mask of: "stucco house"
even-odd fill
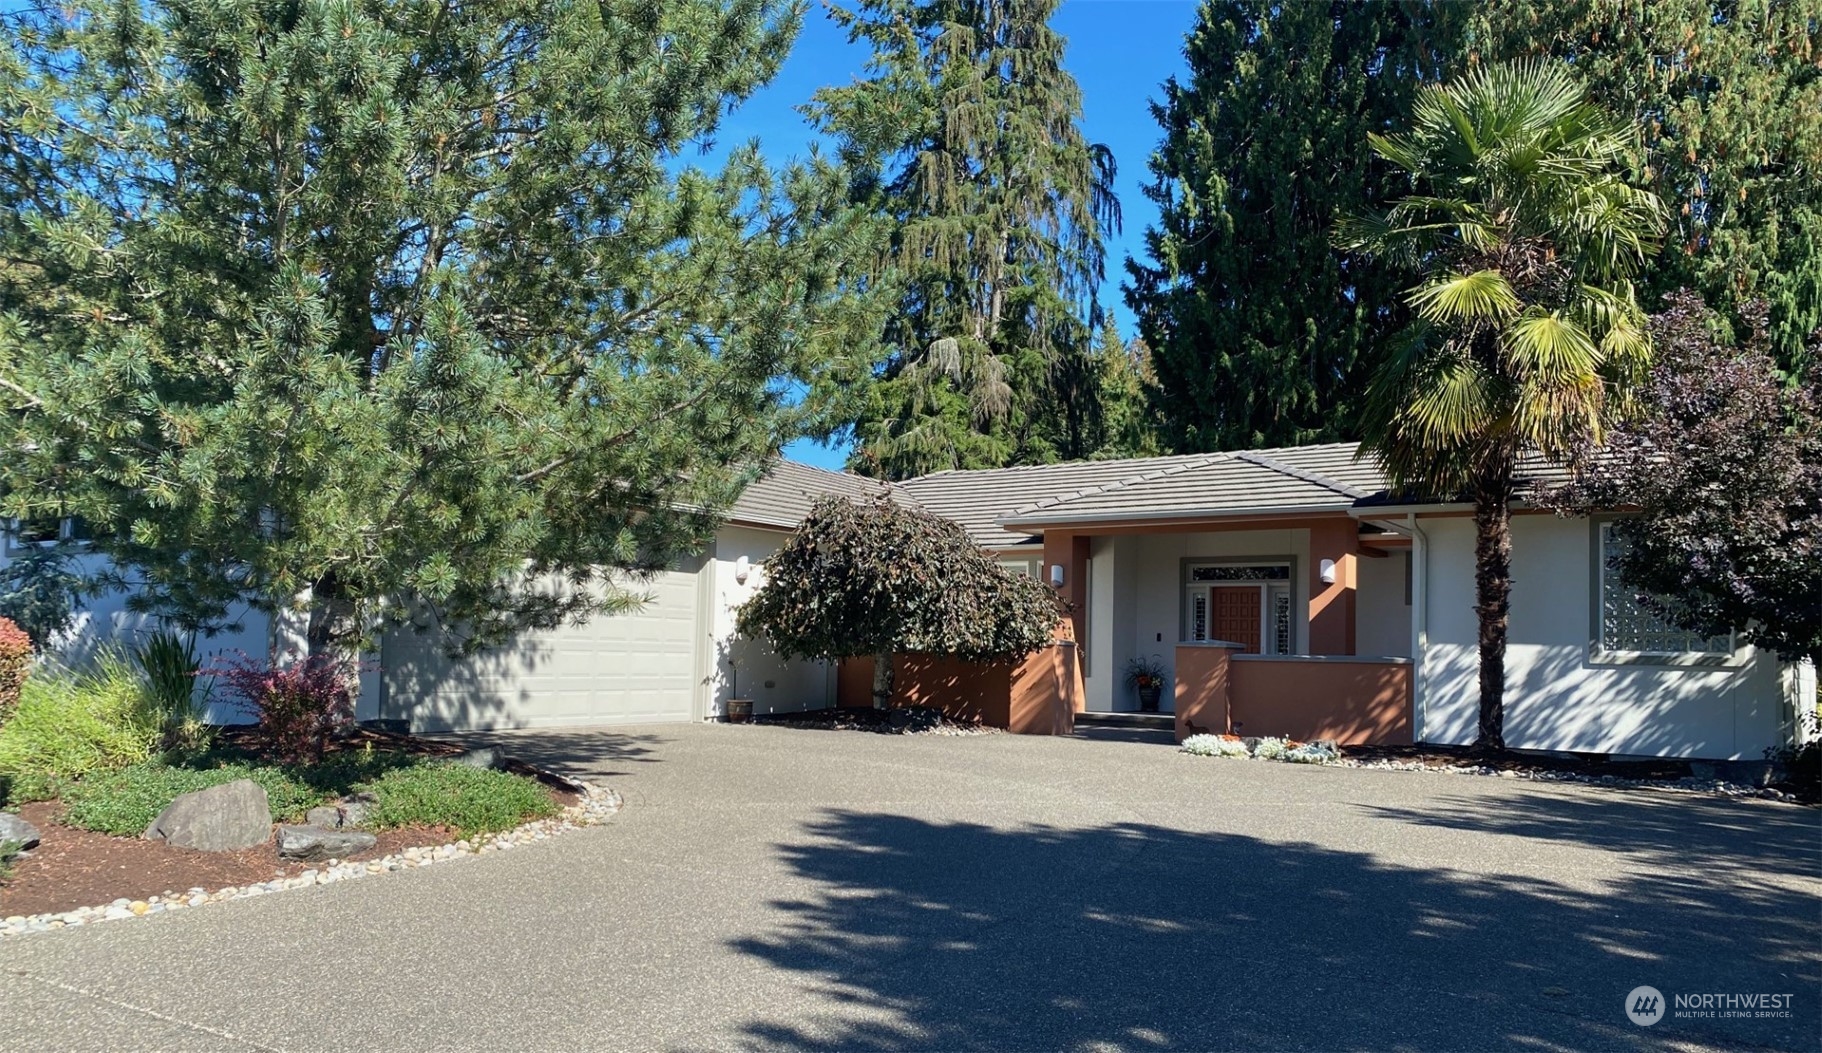
[[[1478,713],[1472,518],[1465,505],[1392,503],[1376,466],[1349,443],[1290,448],[937,473],[893,485],[782,461],[743,495],[708,549],[651,582],[651,602],[639,612],[535,634],[467,660],[449,661],[433,637],[402,631],[387,635],[362,691],[359,714],[409,719],[418,730],[574,726],[714,719],[730,697],[752,698],[757,714],[827,706],[843,699],[841,671],[823,663],[787,662],[733,632],[734,611],[763,579],[764,563],[820,495],[909,501],[955,521],[1006,564],[1052,583],[1069,605],[1082,710],[1115,713],[1138,708],[1122,674],[1133,658],[1153,658],[1166,669],[1179,734],[1203,730],[1388,742],[1471,743]],[[1506,739],[1513,748],[1712,758],[1753,758],[1796,735],[1795,713],[1815,699],[1814,671],[1728,639],[1702,640],[1659,623],[1604,568],[1605,518],[1575,519],[1522,507],[1515,516]],[[88,610],[80,634],[90,639],[140,628],[115,596]],[[284,646],[286,628],[251,616],[239,637],[209,641],[209,650]]]

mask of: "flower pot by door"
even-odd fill
[[[726,714],[726,720],[730,723],[745,723],[750,722],[752,711],[752,699],[731,699],[727,701]]]
[[[1137,688],[1140,708],[1140,712],[1147,713],[1159,713],[1162,685],[1152,685]]]

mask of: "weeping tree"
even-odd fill
[[[1048,25],[1059,0],[866,0],[853,8],[833,7],[835,21],[873,48],[868,79],[820,90],[806,112],[858,172],[856,197],[895,221],[895,234],[879,269],[893,274],[904,292],[888,322],[878,381],[856,415],[857,467],[896,478],[956,467],[988,467],[1086,456],[1098,423],[1100,388],[1082,382],[1100,312],[1095,294],[1104,273],[1104,234],[1119,223],[1112,154],[1081,135],[1081,92],[1062,64],[1064,39]]]
[[[1599,440],[1650,363],[1650,336],[1630,278],[1651,251],[1663,219],[1656,195],[1630,186],[1619,174],[1635,133],[1590,103],[1573,75],[1562,65],[1529,62],[1481,68],[1419,94],[1409,131],[1371,137],[1374,152],[1408,175],[1412,190],[1384,212],[1351,217],[1338,230],[1343,247],[1414,268],[1424,277],[1405,294],[1415,317],[1371,380],[1363,411],[1366,451],[1380,461],[1393,488],[1419,498],[1469,499],[1475,507],[1480,710],[1477,746],[1502,751],[1505,649],[1510,593],[1511,514],[1519,459],[1527,454],[1566,459]]]
[[[765,581],[738,613],[738,631],[749,638],[765,638],[781,657],[812,660],[870,657],[874,660],[873,698],[876,708],[888,708],[893,690],[893,655],[909,651],[983,661],[1021,657],[1051,643],[1062,610],[1054,592],[1037,579],[1011,571],[981,550],[958,524],[928,512],[882,499],[871,504],[825,497],[765,565]]]
[[[792,437],[827,426],[818,403],[791,392],[840,386],[822,374],[878,324],[843,281],[875,252],[871,219],[846,206],[846,177],[821,159],[774,169],[749,145],[712,173],[677,160],[780,67],[799,22],[797,5],[759,0],[475,0],[71,0],[6,15],[0,69],[0,383],[8,428],[0,491],[6,515],[82,516],[136,604],[190,626],[216,626],[241,604],[305,617],[310,652],[347,654],[387,618],[428,608],[475,643],[638,602],[641,578],[698,545],[755,468]]]

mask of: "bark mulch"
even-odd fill
[[[40,829],[42,844],[14,861],[11,877],[0,888],[0,917],[40,914],[106,904],[120,898],[144,900],[152,896],[171,898],[198,887],[211,891],[296,875],[322,865],[279,859],[272,841],[240,851],[215,853],[172,847],[162,842],[111,836],[64,825],[58,821],[63,806],[57,802],[38,802],[22,806],[17,813]],[[372,850],[348,857],[351,862],[377,858],[415,846],[439,845],[457,838],[446,828],[418,826],[374,832],[378,842]]]
[[[22,805],[16,812],[41,831],[42,844],[13,861],[11,877],[0,885],[0,918],[55,912],[110,903],[116,899],[143,900],[155,895],[169,898],[195,888],[216,890],[297,875],[322,864],[281,860],[272,841],[237,852],[213,853],[173,847],[161,842],[112,836],[64,825],[59,820],[63,805],[53,801]],[[329,751],[364,749],[405,752],[430,757],[452,757],[466,751],[460,746],[362,727],[329,743]],[[459,839],[455,831],[435,826],[417,826],[374,832],[378,843],[369,851],[348,857],[349,862],[374,859],[412,847],[445,845]],[[560,807],[569,807],[580,799],[574,782],[509,758],[504,770],[540,781]],[[217,728],[217,742],[256,753],[261,745],[254,729],[245,725]]]

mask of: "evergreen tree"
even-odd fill
[[[1274,0],[1204,0],[1185,45],[1188,80],[1169,79],[1151,111],[1165,133],[1149,164],[1153,179],[1145,194],[1160,208],[1159,222],[1145,233],[1146,261],[1129,260],[1126,296],[1154,358],[1165,445],[1183,452],[1354,438],[1359,410],[1357,395],[1377,359],[1377,348],[1407,320],[1396,294],[1409,280],[1385,264],[1334,250],[1331,234],[1335,217],[1375,206],[1389,193],[1391,173],[1370,154],[1368,134],[1392,126],[1408,113],[1420,80],[1437,78],[1451,54],[1453,6],[1416,3],[1281,3]]]
[[[1124,341],[1114,321],[1109,317],[1100,329],[1094,353],[1101,411],[1100,426],[1092,456],[1106,458],[1155,456],[1159,451],[1157,439],[1160,428],[1150,405],[1155,383],[1148,349],[1142,340]]]
[[[873,48],[869,80],[820,90],[808,112],[819,128],[837,138],[845,160],[865,173],[856,190],[865,201],[896,221],[897,231],[882,271],[891,273],[904,292],[886,328],[887,352],[856,423],[857,467],[898,478],[939,469],[988,467],[1086,456],[1097,424],[1090,349],[1104,258],[1102,232],[1118,220],[1111,154],[1082,138],[1080,89],[1062,65],[1064,41],[1048,24],[1059,0],[864,0],[856,8],[834,8],[836,21]]]
[[[234,604],[304,609],[311,652],[345,654],[381,619],[422,603],[478,640],[636,601],[641,577],[697,546],[752,472],[788,438],[822,427],[820,404],[786,405],[791,385],[832,390],[830,347],[865,349],[878,321],[842,282],[876,251],[835,166],[816,160],[774,171],[749,146],[715,175],[673,162],[779,68],[797,26],[797,6],[758,0],[472,0],[70,0],[8,16],[0,61],[0,373],[9,426],[0,490],[8,515],[80,514],[142,604],[192,626],[219,623]]]
[[[1467,57],[1481,61],[1543,54],[1570,61],[1600,105],[1639,124],[1643,148],[1633,163],[1670,210],[1671,227],[1659,252],[1641,276],[1645,303],[1656,306],[1665,294],[1685,287],[1697,290],[1740,339],[1752,331],[1747,308],[1761,298],[1770,309],[1770,349],[1790,378],[1801,374],[1809,335],[1822,327],[1822,0],[1491,0],[1466,7],[1474,16]]]

